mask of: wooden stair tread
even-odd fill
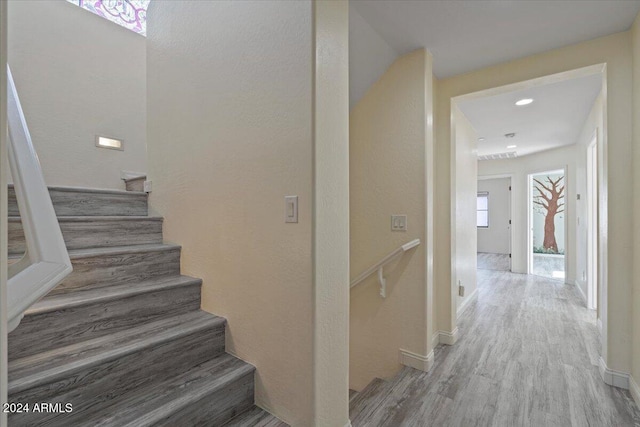
[[[201,285],[203,280],[183,275],[178,276],[162,278],[139,283],[134,286],[130,284],[116,285],[100,288],[92,288],[85,290],[78,290],[74,292],[54,294],[46,296],[28,309],[25,313],[26,316],[61,310],[68,308],[84,305],[115,300],[132,296],[176,287]]]
[[[133,245],[108,247],[78,249],[68,251],[71,260],[79,258],[96,257],[104,255],[115,255],[145,252],[158,252],[177,249],[181,249],[181,245],[162,243],[157,244]]]
[[[373,406],[380,402],[386,395],[386,390],[391,386],[389,382],[379,378],[374,378],[371,382],[350,401],[349,410],[350,418],[352,422],[360,417],[368,411]]]
[[[200,311],[176,316],[104,336],[15,360],[9,362],[8,370],[9,375],[8,390],[10,394],[59,379],[78,371],[146,348],[152,347],[180,336],[184,336],[205,328],[224,327],[226,319]]]
[[[84,258],[97,257],[105,255],[120,255],[145,252],[158,252],[181,249],[180,245],[164,243],[154,244],[132,245],[92,248],[76,249],[68,250],[68,254],[71,260]],[[18,259],[22,256],[20,255],[10,255],[9,258],[13,260]]]
[[[192,369],[185,374],[167,380],[155,385],[137,390],[119,399],[106,410],[88,419],[83,419],[83,425],[88,425],[106,427],[139,427],[152,426],[168,418],[171,414],[202,400],[211,394],[232,386],[234,382],[243,377],[254,373],[255,367],[227,353],[224,353]]]

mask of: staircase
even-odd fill
[[[74,270],[61,284],[27,311],[21,323],[9,336],[9,402],[29,405],[23,413],[9,413],[9,425],[13,426],[287,426],[282,422],[254,405],[254,367],[225,352],[225,319],[200,310],[201,280],[180,274],[180,246],[163,243],[162,218],[147,216],[147,193],[125,191],[53,187],[49,190]],[[24,251],[25,243],[14,192],[9,188],[9,257],[16,261]]]
[[[399,403],[421,391],[414,388],[413,383],[415,379],[427,374],[405,367],[396,376],[389,380],[374,378],[361,392],[350,391],[349,411],[352,427],[371,426],[419,426],[423,423],[416,418],[424,408],[414,406],[408,410],[400,408]],[[436,426],[445,425],[445,420],[434,420],[431,425]],[[420,402],[420,398],[415,400]]]

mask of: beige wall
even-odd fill
[[[527,230],[528,224],[528,175],[567,167],[566,178],[565,202],[566,206],[565,211],[567,228],[566,245],[566,253],[567,269],[565,282],[574,284],[575,278],[575,270],[577,249],[575,245],[576,203],[576,159],[577,153],[576,144],[542,152],[513,159],[478,161],[478,175],[482,177],[496,175],[512,174],[512,272],[527,274],[527,258],[529,251]]]
[[[635,260],[633,274],[633,327],[632,350],[632,363],[631,372],[632,376],[631,387],[632,394],[637,404],[640,405],[640,355],[640,264],[637,260],[640,253],[640,213],[640,18],[636,17],[632,30],[633,78],[633,113],[632,117],[633,127],[633,149],[634,171],[633,177],[634,183],[633,189],[634,199],[634,225],[633,234],[634,242],[633,251]]]
[[[610,190],[604,218],[605,230],[603,246],[608,249],[608,269],[605,273],[608,280],[608,300],[602,301],[608,311],[608,321],[603,352],[604,359],[609,368],[629,373],[631,366],[631,322],[632,240],[630,231],[632,224],[631,173],[632,128],[631,111],[632,104],[631,47],[630,32],[624,32],[509,62],[489,67],[439,81],[437,90],[436,177],[438,208],[436,215],[437,232],[436,239],[436,273],[438,317],[441,328],[453,327],[450,298],[452,282],[449,254],[451,233],[450,164],[451,155],[450,114],[450,98],[457,96],[591,65],[601,63],[607,63],[607,98],[608,118],[606,139],[608,171],[605,175]]]
[[[575,159],[576,169],[574,189],[576,193],[581,195],[581,199],[575,202],[576,207],[575,212],[576,221],[575,228],[576,232],[575,249],[575,271],[573,276],[576,284],[580,289],[584,296],[588,295],[586,275],[588,270],[587,261],[587,253],[588,209],[587,200],[588,196],[587,189],[587,150],[597,129],[599,145],[598,161],[602,163],[603,159],[602,151],[603,147],[604,115],[604,100],[601,92],[596,99],[592,108],[584,124],[576,144]]]
[[[432,80],[430,53],[419,49],[397,59],[350,112],[350,157],[351,277],[355,277],[399,246],[418,237],[423,243],[386,267],[387,299],[380,298],[377,274],[371,276],[351,291],[350,353],[350,386],[359,391],[375,377],[390,378],[400,369],[399,350],[404,349],[426,358],[431,350],[430,333],[427,328],[429,313],[427,304],[430,294],[428,288],[431,263],[424,250],[429,244],[427,232],[431,229],[426,183],[431,167]],[[408,219],[408,232],[391,232],[391,214],[406,214]]]
[[[456,166],[455,177],[452,183],[452,190],[455,194],[454,205],[455,229],[452,233],[452,259],[456,260],[452,270],[453,282],[456,286],[460,285],[465,287],[465,297],[460,297],[454,285],[454,292],[455,296],[452,300],[456,305],[452,309],[457,311],[466,303],[476,296],[477,282],[477,223],[476,219],[477,187],[477,133],[467,118],[455,104],[452,113],[453,120],[452,129],[455,144],[452,148]]]
[[[315,259],[314,280],[314,357],[313,361],[314,377],[314,425],[344,427],[349,421],[348,395],[349,349],[349,114],[349,40],[348,1],[315,1],[314,5],[315,33],[315,55],[314,146],[314,255]]]
[[[146,173],[146,38],[65,1],[59,0],[10,0],[9,5],[9,61],[34,145],[37,150],[47,184],[124,189],[120,170]],[[124,139],[125,151],[95,148],[95,134]]]
[[[256,403],[294,426],[328,425],[341,427],[347,423],[347,291],[347,201],[346,116],[348,112],[346,49],[346,5],[334,3],[316,5],[314,26],[314,4],[309,1],[220,1],[216,2],[184,1],[180,2],[151,2],[148,25],[148,96],[149,172],[155,187],[150,199],[151,208],[165,217],[165,239],[181,244],[183,273],[203,278],[202,308],[228,319],[227,350],[256,366]],[[299,223],[285,223],[284,195],[299,196]]]

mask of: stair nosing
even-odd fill
[[[190,403],[199,401],[208,395],[216,392],[237,380],[249,374],[254,373],[256,369],[253,365],[234,356],[230,355],[243,363],[231,372],[221,377],[214,377],[211,382],[216,382],[212,387],[209,382],[203,381],[197,388],[197,394],[192,389],[190,393],[178,396],[176,399],[172,400],[173,404],[169,409],[169,405],[162,405],[151,411],[145,413],[145,414],[125,423],[122,427],[140,427],[153,425],[159,421],[184,408]]]
[[[33,305],[25,312],[25,316],[30,316],[53,312],[65,309],[126,298],[147,293],[155,292],[179,287],[202,286],[202,279],[181,275],[176,275],[163,278],[150,279],[133,285],[129,283],[120,285],[114,285],[71,292],[59,293],[51,295],[49,301],[46,297]],[[81,294],[89,295],[89,299],[65,301],[65,296],[78,295]],[[62,300],[56,304],[52,304],[41,307],[37,305],[53,300]],[[164,279],[168,281],[156,283]]]
[[[116,255],[136,253],[161,252],[175,250],[181,250],[183,246],[170,243],[152,243],[150,244],[113,246],[101,247],[95,247],[76,249],[71,249],[67,250],[69,256],[71,260],[78,259],[93,258],[108,255]],[[25,254],[17,253],[12,253],[7,257],[11,260],[20,258]]]
[[[226,319],[211,314],[210,318],[195,319],[191,322],[172,326],[168,329],[142,338],[136,339],[122,346],[111,348],[103,352],[65,364],[9,381],[8,386],[8,394],[17,393],[34,387],[41,384],[48,384],[85,369],[129,355],[139,351],[199,332],[208,328],[215,328],[226,324]],[[114,337],[130,335],[135,335],[147,329],[151,329],[156,325],[164,321],[181,317],[195,316],[192,312],[184,315],[170,317],[161,321],[149,323],[138,327],[132,328],[113,334],[59,348],[46,353],[60,353],[71,347],[81,347],[88,342],[95,343],[102,341],[107,342]],[[9,368],[16,365],[22,360],[30,359],[43,353],[39,353],[9,363]]]
[[[140,197],[142,196],[147,197],[147,193],[143,192],[134,192],[125,190],[113,189],[107,189],[91,188],[68,186],[48,186],[47,189],[50,190],[66,192],[89,193],[107,194],[126,195],[134,197]],[[14,188],[14,184],[10,184],[7,186],[11,189]]]
[[[117,221],[155,221],[162,222],[165,218],[158,216],[128,216],[124,215],[104,216],[81,216],[75,215],[73,216],[57,216],[58,222],[80,222]],[[8,216],[8,222],[21,222],[21,216]]]
[[[148,252],[160,252],[181,249],[181,245],[179,245],[168,243],[157,243],[155,244],[130,245],[88,248],[68,250],[69,256],[72,259],[97,257],[107,255],[113,255]]]

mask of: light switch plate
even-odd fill
[[[285,223],[298,223],[298,196],[285,196]]]
[[[407,231],[407,215],[392,215],[391,218],[391,231]]]

